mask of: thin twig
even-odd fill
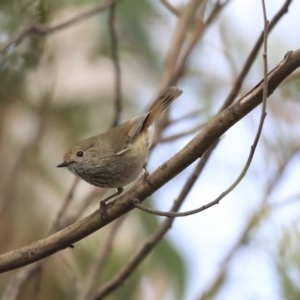
[[[261,117],[259,127],[253,143],[251,147],[250,152],[244,167],[239,175],[235,181],[224,191],[216,198],[212,201],[207,204],[195,209],[183,212],[167,212],[155,210],[145,207],[139,203],[139,199],[132,200],[132,204],[137,208],[143,211],[154,215],[168,217],[183,217],[199,213],[217,204],[226,196],[233,191],[236,187],[242,180],[245,176],[251,164],[252,160],[254,156],[255,150],[258,143],[259,139],[262,129],[263,124],[266,114],[264,113]]]
[[[16,36],[11,38],[5,42],[0,45],[0,53],[2,53],[12,46],[16,46],[22,42],[28,35],[33,34],[48,35],[60,30],[65,29],[73,25],[81,22],[105,10],[115,4],[119,0],[110,0],[105,3],[100,4],[95,6],[94,7],[67,20],[59,23],[55,25],[50,25],[48,26],[43,24],[31,23],[24,27]]]
[[[111,46],[111,56],[114,68],[115,78],[115,102],[114,106],[115,110],[114,118],[113,122],[112,127],[114,127],[120,124],[122,105],[121,79],[121,70],[119,58],[118,47],[118,40],[116,30],[115,14],[116,10],[116,4],[114,4],[110,7],[109,12],[109,17],[108,21],[109,31]]]

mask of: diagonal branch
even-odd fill
[[[15,250],[5,253],[0,256],[0,272],[4,272],[10,270],[29,264],[42,259],[54,253],[66,248],[108,224],[122,215],[133,209],[132,199],[137,199],[144,200],[200,157],[211,145],[231,127],[251,111],[257,106],[262,103],[264,82],[263,80],[246,95],[211,119],[199,134],[189,142],[186,146],[149,176],[150,186],[146,180],[141,179],[130,189],[125,193],[114,200],[107,208],[105,220],[100,218],[100,214],[98,210],[81,220],[43,239],[36,241],[31,244]],[[296,69],[300,67],[300,49],[288,52],[283,61],[275,68],[269,74],[267,78],[268,92],[268,96],[272,94],[282,81]]]

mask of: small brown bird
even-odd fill
[[[123,187],[134,181],[142,172],[145,167],[150,146],[151,146],[153,133],[152,126],[154,122],[158,117],[170,104],[174,100],[181,95],[182,91],[172,85],[164,91],[153,103],[147,112],[118,126],[115,127],[106,132],[86,139],[77,143],[69,148],[64,155],[63,162],[56,167],[66,167],[73,173],[89,183],[96,186],[106,188],[117,188],[117,192],[104,200],[100,202],[102,203],[123,192]]]

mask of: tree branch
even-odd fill
[[[75,243],[111,222],[127,212],[133,209],[132,199],[137,199],[144,200],[196,160],[223,134],[231,127],[262,102],[264,81],[261,81],[246,95],[211,119],[199,134],[194,138],[180,151],[169,160],[162,165],[148,177],[151,185],[143,179],[139,180],[136,184],[125,193],[114,200],[107,208],[105,219],[100,218],[100,214],[98,210],[81,220],[43,239],[36,241],[31,244],[15,250],[6,253],[0,256],[0,272],[4,272],[10,270],[23,266],[42,259]],[[268,74],[268,96],[271,95],[281,82],[296,69],[300,66],[300,49],[288,52],[283,61]]]

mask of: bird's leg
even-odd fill
[[[123,188],[122,187],[118,187],[117,190],[117,192],[100,201],[100,210],[101,218],[105,219],[105,215],[106,211],[107,201],[115,197],[123,192]]]

